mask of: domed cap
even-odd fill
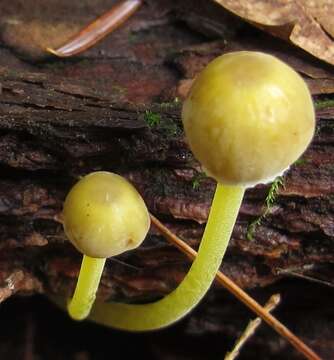
[[[95,172],[86,176],[76,183],[67,196],[65,201],[63,210],[64,224],[64,230],[69,239],[80,252],[91,257],[101,258],[105,258],[117,255],[125,251],[138,247],[145,238],[150,226],[150,217],[144,201],[134,187],[125,179],[117,174],[106,172]]]
[[[258,52],[241,51],[227,54],[214,59],[197,77],[183,106],[182,117],[187,140],[192,151],[208,173],[219,182],[228,185],[249,186],[270,181],[289,167],[305,150],[313,137],[315,126],[315,116],[313,102],[306,83],[293,69],[273,56]]]

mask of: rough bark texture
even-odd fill
[[[316,137],[307,152],[288,172],[273,204],[266,210],[265,200],[270,186],[259,186],[247,192],[223,267],[225,273],[264,302],[273,291],[283,292],[283,304],[279,313],[283,320],[327,359],[334,357],[332,308],[334,245],[334,152],[334,106],[329,99],[334,90],[334,70],[305,54],[251,28],[212,2],[204,1],[149,1],[128,23],[97,46],[81,55],[66,61],[47,57],[42,47],[58,44],[82,25],[110,7],[111,3],[105,0],[73,2],[62,0],[55,2],[14,0],[0,5],[1,42],[0,53],[0,281],[0,301],[15,294],[56,293],[71,296],[81,258],[65,238],[59,218],[66,193],[79,176],[95,170],[110,170],[126,176],[138,187],[152,212],[192,246],[198,246],[207,216],[214,187],[214,182],[204,175],[185,144],[180,121],[180,104],[194,76],[211,59],[224,52],[239,49],[251,49],[271,52],[289,63],[305,77],[318,104]],[[192,317],[165,333],[151,335],[156,343],[147,347],[150,336],[143,337],[147,359],[189,359],[222,357],[251,315],[222,289],[216,287]],[[99,293],[100,298],[126,301],[148,301],[167,294],[181,281],[189,266],[188,260],[152,229],[143,247],[108,261]],[[289,358],[299,358],[286,343],[267,328],[263,328],[244,352],[242,358],[281,358],[289,353]],[[103,359],[97,350],[75,340],[74,345],[61,347],[64,339],[60,334],[56,339],[57,352],[51,352],[34,338],[34,347],[25,358]],[[36,320],[38,336],[45,342],[56,334],[44,331],[45,325],[36,309],[24,312],[25,302],[17,302],[19,310],[6,305],[14,318],[17,310]],[[14,358],[16,353],[8,330],[0,347],[1,358]],[[79,327],[56,319],[60,315],[43,303],[41,313],[68,328]],[[88,326],[79,332],[99,333],[102,338],[121,335]],[[249,241],[249,225],[266,211],[267,215],[253,230]],[[8,329],[24,326],[7,317]],[[108,345],[96,340],[109,354]],[[124,340],[137,342],[134,335]],[[221,345],[221,338],[226,338],[226,345]],[[180,352],[180,339],[185,342]],[[303,280],[288,279],[302,276]]]

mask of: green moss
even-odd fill
[[[274,204],[276,200],[278,193],[278,191],[280,187],[284,187],[284,181],[282,176],[278,176],[272,183],[265,201],[266,206],[266,210],[264,214],[264,216],[267,214]]]
[[[263,219],[262,215],[255,220],[250,223],[247,229],[246,237],[249,241],[253,241],[254,240],[254,236],[256,228],[261,225]]]
[[[328,98],[324,99],[319,99],[315,100],[314,105],[316,110],[319,110],[330,107],[334,107],[334,99],[331,99]]]
[[[154,127],[160,124],[161,120],[161,118],[160,114],[153,112],[149,110],[146,110],[145,112],[144,119],[146,123],[147,123],[149,127]]]
[[[254,234],[257,227],[260,226],[264,218],[268,215],[276,200],[278,195],[278,192],[280,187],[284,187],[284,180],[282,176],[278,176],[272,183],[270,187],[267,195],[265,201],[265,209],[262,215],[250,223],[247,229],[247,233],[246,235],[247,239],[251,241],[254,240]]]
[[[166,137],[174,137],[178,135],[182,134],[182,128],[180,123],[175,119],[171,116],[166,116],[162,117],[159,112],[155,112],[151,110],[146,110],[144,114],[144,120],[150,128],[158,132],[162,135]],[[161,107],[168,105],[160,104]]]
[[[299,159],[293,163],[293,166],[301,166],[308,163],[308,160],[303,158],[301,158]]]
[[[198,173],[193,177],[192,182],[192,187],[194,190],[198,190],[198,189],[200,185],[201,181],[207,177],[205,173],[204,172],[200,172]]]

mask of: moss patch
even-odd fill
[[[334,99],[324,98],[326,99],[319,99],[315,100],[314,105],[316,110],[320,110],[325,108],[334,107]]]
[[[269,213],[275,202],[277,198],[279,189],[280,187],[284,187],[284,180],[282,176],[279,176],[272,182],[265,200],[265,209],[262,215],[250,223],[247,229],[247,233],[246,236],[248,240],[253,241],[254,239],[254,235],[256,228],[262,224],[262,222]]]
[[[144,115],[144,119],[147,124],[150,128],[154,127],[160,124],[161,122],[161,118],[160,114],[153,112],[149,110],[146,110]]]
[[[205,173],[203,172],[199,172],[201,173],[198,173],[193,177],[192,182],[192,187],[194,190],[198,190],[201,182],[207,177]]]

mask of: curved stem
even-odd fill
[[[82,30],[76,34],[65,44],[57,49],[47,48],[47,51],[59,57],[67,57],[78,54],[93,46],[101,39],[124,23],[142,4],[143,0],[123,0],[113,6],[113,8],[95,20]]]
[[[68,311],[71,317],[76,320],[81,320],[85,318],[89,315],[91,308],[96,298],[96,294],[104,267],[106,259],[98,258],[94,258],[84,255],[83,258],[76,288],[73,297],[68,306]]]
[[[312,360],[321,360],[319,356],[300,339],[295,335],[283,324],[272,315],[263,307],[258,303],[235,283],[220,271],[217,271],[216,278],[217,282],[222,285],[239,300],[243,303],[283,337],[293,345],[297,351],[305,355],[306,358]],[[192,260],[194,260],[198,255],[196,251],[179,238],[167,228],[156,218],[151,214],[151,219],[156,228],[165,236],[168,241],[174,245]]]
[[[154,303],[139,305],[133,305],[114,303],[99,303],[93,306],[92,312],[89,319],[102,324],[120,329],[134,331],[143,331],[157,329],[170,325],[181,318],[197,305],[209,288],[215,277],[220,265],[226,249],[237,217],[244,192],[244,188],[240,187],[226,187],[218,184],[210,212],[209,217],[196,259],[181,284],[172,292],[162,299]]]

